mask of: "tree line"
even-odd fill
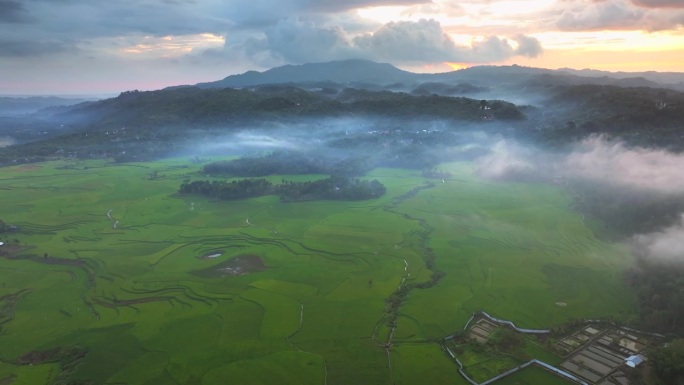
[[[244,157],[227,161],[219,161],[206,164],[202,169],[205,174],[238,176],[245,177],[258,177],[270,175],[289,174],[301,175],[310,174],[326,174],[342,176],[363,176],[370,166],[361,158],[336,159],[317,152],[302,152],[279,150],[261,156],[251,157]]]
[[[278,195],[282,201],[288,202],[316,200],[360,200],[377,198],[385,194],[386,189],[384,185],[376,180],[363,180],[338,176],[332,176],[328,178],[313,181],[297,182],[283,180],[280,184],[274,184],[264,178],[254,179],[246,179],[230,181],[187,181],[180,185],[179,192],[183,194],[197,194],[224,200],[234,200],[252,198],[267,195]]]

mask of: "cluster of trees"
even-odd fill
[[[17,226],[6,223],[4,220],[0,219],[0,234],[2,233],[13,232],[17,231]]]
[[[607,226],[602,234],[614,240],[623,240],[631,237],[636,234],[642,234],[654,232],[673,225],[680,220],[680,213],[684,212],[684,197],[673,195],[659,194],[604,185],[590,182],[573,181],[567,185],[575,194],[576,198],[574,203],[577,209],[599,219]]]
[[[257,177],[270,175],[289,174],[299,175],[310,174],[327,174],[345,176],[356,176],[363,175],[369,168],[362,158],[350,158],[338,160],[316,152],[275,151],[263,156],[255,157],[245,157],[228,161],[213,162],[204,166],[203,170],[205,174],[240,176],[247,177]]]
[[[224,200],[233,200],[250,198],[273,194],[274,190],[272,183],[264,179],[243,179],[243,180],[227,182],[223,181],[201,181],[185,182],[179,187],[179,192],[185,194],[197,194],[216,198]]]
[[[647,257],[639,257],[636,268],[631,269],[626,276],[626,281],[628,285],[634,288],[638,310],[639,318],[636,322],[642,329],[658,331],[664,333],[675,333],[679,335],[684,335],[684,265],[676,262],[668,262],[652,260]]]
[[[332,176],[325,179],[303,182],[284,181],[280,184],[275,185],[265,179],[246,179],[228,182],[224,181],[201,181],[185,182],[179,187],[179,192],[185,194],[199,194],[225,200],[245,199],[267,195],[278,195],[282,201],[301,201],[325,199],[330,200],[361,200],[381,197],[386,191],[385,186],[376,180],[369,181],[336,176]]]
[[[362,180],[354,178],[349,178],[337,176],[332,176],[328,178],[314,181],[302,182],[284,182],[276,187],[276,192],[283,201],[299,201],[325,199],[332,200],[360,200],[376,198],[383,196],[386,190],[385,186],[377,180]]]
[[[666,346],[655,349],[652,355],[652,365],[654,373],[662,385],[679,384],[684,384],[684,339],[676,339],[667,344]]]
[[[677,151],[684,151],[684,138],[681,134],[681,122],[684,117],[684,93],[671,90],[645,87],[621,87],[609,85],[583,85],[554,87],[550,92],[551,97],[544,107],[538,110],[539,115],[529,114],[537,129],[529,133],[546,144],[564,145],[592,134],[600,133],[618,137],[630,144],[648,147],[668,148]]]
[[[416,96],[401,92],[381,91],[374,91],[355,89],[346,89],[340,93],[337,100],[343,102],[342,107],[351,112],[379,116],[388,116],[415,117],[426,116],[439,119],[453,119],[471,121],[481,121],[480,100],[462,97],[449,97],[433,94],[426,96]],[[490,111],[492,119],[508,121],[525,120],[525,114],[515,105],[506,101],[495,100],[490,103]]]

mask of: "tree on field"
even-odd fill
[[[663,347],[656,349],[652,357],[653,366],[655,374],[662,384],[684,384],[684,339],[677,339]]]

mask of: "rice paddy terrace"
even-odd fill
[[[61,161],[0,169],[1,219],[20,227],[18,232],[1,235],[0,285],[0,384],[86,383],[105,384],[404,384],[427,383],[465,384],[452,360],[441,350],[439,340],[463,326],[473,312],[482,309],[527,328],[548,328],[578,317],[627,319],[634,311],[619,272],[632,261],[625,249],[599,240],[591,229],[599,227],[569,208],[572,199],[555,185],[488,182],[473,176],[470,163],[453,163],[440,166],[453,175],[445,180],[424,178],[415,170],[375,169],[367,176],[385,184],[388,193],[377,199],[350,202],[326,201],[283,203],[273,196],[237,201],[217,201],[193,195],[177,195],[178,186],[185,180],[207,179],[198,173],[201,167],[182,158],[148,163],[112,164],[102,161],[74,162]],[[537,368],[515,374],[528,384],[548,375]],[[277,176],[271,179],[304,180],[326,176]]]

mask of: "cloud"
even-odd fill
[[[396,63],[426,63],[450,61],[479,63],[505,60],[517,55],[532,57],[539,55],[542,50],[541,45],[537,39],[522,35],[515,36],[509,40],[493,36],[486,37],[467,46],[456,45],[452,39],[444,32],[438,21],[423,19],[415,22],[409,21],[391,22],[383,25],[374,32],[354,36],[342,28],[322,25],[313,20],[303,20],[299,18],[280,19],[273,27],[265,29],[262,37],[258,38],[251,37],[236,43],[233,39],[226,39],[226,56],[250,59],[266,67],[287,63],[302,63],[357,58]]]
[[[337,12],[360,8],[365,8],[383,6],[407,6],[421,4],[431,3],[431,0],[348,0],[344,1],[334,0],[305,0],[296,2],[307,8],[324,12]],[[278,5],[281,1],[275,1]]]
[[[404,16],[421,15],[421,16],[425,15],[436,16],[445,15],[451,17],[465,16],[467,13],[464,8],[459,4],[450,2],[446,3],[439,3],[432,1],[424,4],[420,4],[407,7],[400,12]]]
[[[655,259],[666,262],[684,262],[684,214],[680,219],[678,223],[661,231],[647,234],[635,235],[632,240],[632,244],[634,249],[637,254],[648,258]]]
[[[26,0],[21,5],[21,10],[30,14],[34,22],[24,27],[22,32],[33,38],[42,38],[47,36],[77,40],[87,40],[98,37],[123,36],[130,34],[148,34],[157,36],[224,31],[232,25],[230,21],[216,17],[197,2],[191,1],[141,0],[133,2],[128,1],[80,0]],[[16,1],[9,0],[9,4]]]
[[[491,180],[505,181],[508,180],[528,180],[539,173],[537,163],[533,161],[533,156],[530,149],[510,140],[500,140],[492,145],[490,154],[478,158],[475,162],[474,173],[480,177]]]
[[[0,0],[0,23],[21,23],[26,22],[30,20],[28,13],[22,3],[12,0]]]
[[[548,179],[562,177],[574,180],[581,180],[616,188],[623,191],[627,190],[647,194],[654,194],[661,197],[670,196],[684,196],[684,154],[671,153],[664,150],[637,147],[631,148],[619,141],[610,141],[600,136],[594,136],[585,140],[569,153],[564,155],[547,153],[534,150],[509,140],[495,142],[489,155],[478,159],[475,170],[477,174],[485,178],[496,180],[508,180],[543,176]]]
[[[45,56],[60,53],[74,53],[79,51],[73,44],[57,40],[40,41],[20,40],[12,40],[0,38],[0,57],[22,58],[26,57]]]
[[[404,21],[387,23],[373,33],[369,33],[355,38],[354,45],[367,56],[372,56],[377,59],[384,60],[396,60],[404,62],[419,61],[447,61],[457,54],[457,49],[453,41],[446,35],[437,21],[423,19],[417,22]]]
[[[492,145],[489,154],[476,159],[474,173],[480,177],[495,181],[540,181],[553,182],[569,189],[577,199],[575,203],[580,210],[604,222],[615,231],[628,237],[627,242],[636,255],[665,261],[684,260],[684,154],[676,154],[661,150],[644,148],[630,148],[620,142],[611,142],[601,137],[594,137],[584,141],[572,151],[566,154],[550,153],[533,149],[509,140],[501,140]]]
[[[520,34],[515,37],[515,41],[518,43],[518,47],[516,50],[516,54],[521,56],[532,57],[536,57],[540,55],[543,51],[540,41],[535,38]]]
[[[628,148],[621,142],[610,142],[601,137],[593,137],[584,141],[579,149],[566,157],[561,163],[564,171],[568,176],[586,179],[597,182],[611,184],[622,187],[668,194],[684,194],[684,155],[671,153],[663,150],[640,148]]]
[[[295,63],[325,61],[342,58],[352,53],[353,49],[347,39],[345,32],[340,27],[320,27],[312,22],[303,22],[297,19],[282,19],[274,26],[265,31],[266,48],[287,62]]]
[[[684,3],[680,0],[631,0],[633,4],[641,7],[652,8],[680,8],[684,9]]]
[[[624,1],[602,1],[597,3],[587,4],[580,3],[571,8],[564,10],[557,22],[557,26],[563,30],[575,31],[632,28],[639,25],[644,16],[645,12],[634,8]]]
[[[555,26],[564,31],[630,30],[638,29],[648,31],[656,31],[674,28],[684,25],[684,11],[669,9],[664,5],[669,5],[670,8],[684,8],[684,6],[673,7],[675,1],[658,0],[606,0],[586,2],[581,0],[571,0],[564,3],[566,8],[561,11],[560,16],[555,19]]]
[[[168,61],[164,71],[175,74],[174,68],[193,68],[199,82],[250,69],[266,69],[281,65],[358,58],[411,66],[444,62],[492,63],[517,56],[536,57],[541,51],[541,44],[533,37],[503,31],[495,36],[479,36],[469,43],[456,43],[449,33],[458,34],[458,26],[450,25],[448,34],[436,20],[397,21],[383,25],[376,21],[359,16],[356,9],[383,6],[401,6],[424,13],[460,15],[465,16],[463,8],[457,5],[424,0],[352,0],[343,2],[331,0],[234,0],[228,6],[224,0],[152,0],[122,1],[98,0],[0,0],[0,23],[14,23],[0,35],[0,56],[4,61],[0,82],[18,84],[18,78],[32,79],[42,76],[37,72],[46,71],[64,74],[86,63],[130,63],[132,73],[141,68],[154,68],[155,60],[172,59],[182,63],[178,65]],[[95,72],[106,67],[89,64],[83,71],[95,76]],[[223,45],[213,43],[214,39],[201,40],[198,36],[215,36],[223,40]],[[30,57],[42,57],[40,62],[19,64]]]
[[[232,25],[231,30],[257,30],[274,25],[278,20],[295,17],[304,18],[315,17],[319,18],[331,15],[338,15],[351,12],[356,9],[383,6],[407,6],[418,4],[429,3],[431,0],[351,0],[347,1],[327,0],[242,0],[232,1],[228,7],[223,0],[206,0],[202,4],[202,9],[220,19],[229,20]]]

